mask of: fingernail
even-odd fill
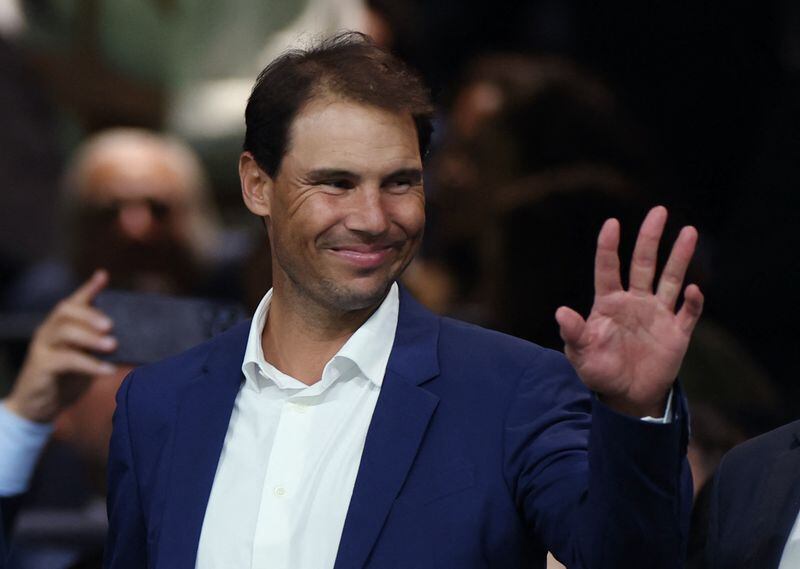
[[[101,339],[100,342],[101,347],[109,349],[114,348],[117,342],[116,338],[108,336]]]
[[[98,328],[103,329],[108,329],[112,327],[113,323],[110,319],[105,317],[102,317],[95,320],[95,324]]]
[[[101,373],[107,374],[111,374],[115,372],[117,368],[113,365],[109,363],[102,363],[100,366]]]

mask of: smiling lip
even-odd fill
[[[390,246],[376,247],[353,246],[351,247],[332,248],[328,250],[342,260],[361,269],[369,269],[376,268],[384,264],[387,258],[392,254],[394,247]]]

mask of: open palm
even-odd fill
[[[677,375],[695,325],[702,311],[703,297],[697,285],[689,285],[684,292],[684,303],[676,314],[675,307],[682,288],[685,274],[697,242],[697,231],[691,227],[684,227],[678,237],[654,292],[653,287],[659,243],[667,217],[667,210],[660,206],[650,211],[642,224],[633,254],[628,290],[622,288],[618,252],[620,230],[618,221],[611,219],[605,223],[599,234],[595,264],[595,299],[590,315],[585,320],[575,311],[566,307],[559,308],[556,316],[565,345],[565,353],[584,383],[610,405],[620,411],[639,416],[662,414],[666,396]]]

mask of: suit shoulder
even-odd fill
[[[723,458],[720,464],[720,474],[728,479],[743,476],[749,476],[749,471],[761,471],[765,459],[788,450],[795,441],[800,441],[800,419],[758,436],[738,445],[729,451]]]
[[[494,330],[450,318],[442,318],[440,341],[440,348],[445,354],[456,353],[461,359],[482,361],[488,359],[494,366],[503,361],[518,367],[545,366],[570,366],[561,352],[543,347],[529,341]]]

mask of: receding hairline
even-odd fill
[[[181,186],[188,196],[204,195],[209,191],[207,178],[201,162],[190,147],[176,138],[163,134],[136,128],[116,128],[94,135],[82,144],[69,164],[65,176],[65,191],[71,199],[77,198],[85,192],[92,172],[101,164],[113,161],[122,161],[133,152],[142,153],[158,158],[160,163],[168,168],[180,180]]]
[[[259,165],[271,175],[277,175],[282,161],[291,144],[291,134],[297,118],[313,103],[320,100],[345,101],[398,114],[408,113],[413,121],[419,145],[420,157],[425,158],[430,141],[434,108],[429,91],[418,73],[399,58],[375,45],[368,36],[357,32],[343,32],[327,38],[316,38],[308,44],[286,51],[271,62],[262,70],[255,82],[245,113],[247,127],[243,149],[251,152]],[[264,131],[271,132],[273,138],[261,138]],[[294,98],[287,94],[292,91],[298,95]]]
[[[309,97],[298,109],[288,126],[286,137],[286,143],[276,176],[280,171],[280,166],[283,162],[283,160],[292,150],[296,125],[304,116],[309,109],[317,105],[350,104],[359,107],[379,111],[392,115],[406,117],[417,135],[417,127],[414,117],[410,110],[398,110],[390,108],[386,108],[379,105],[360,101],[342,94],[330,93]],[[420,159],[422,159],[421,152]]]

